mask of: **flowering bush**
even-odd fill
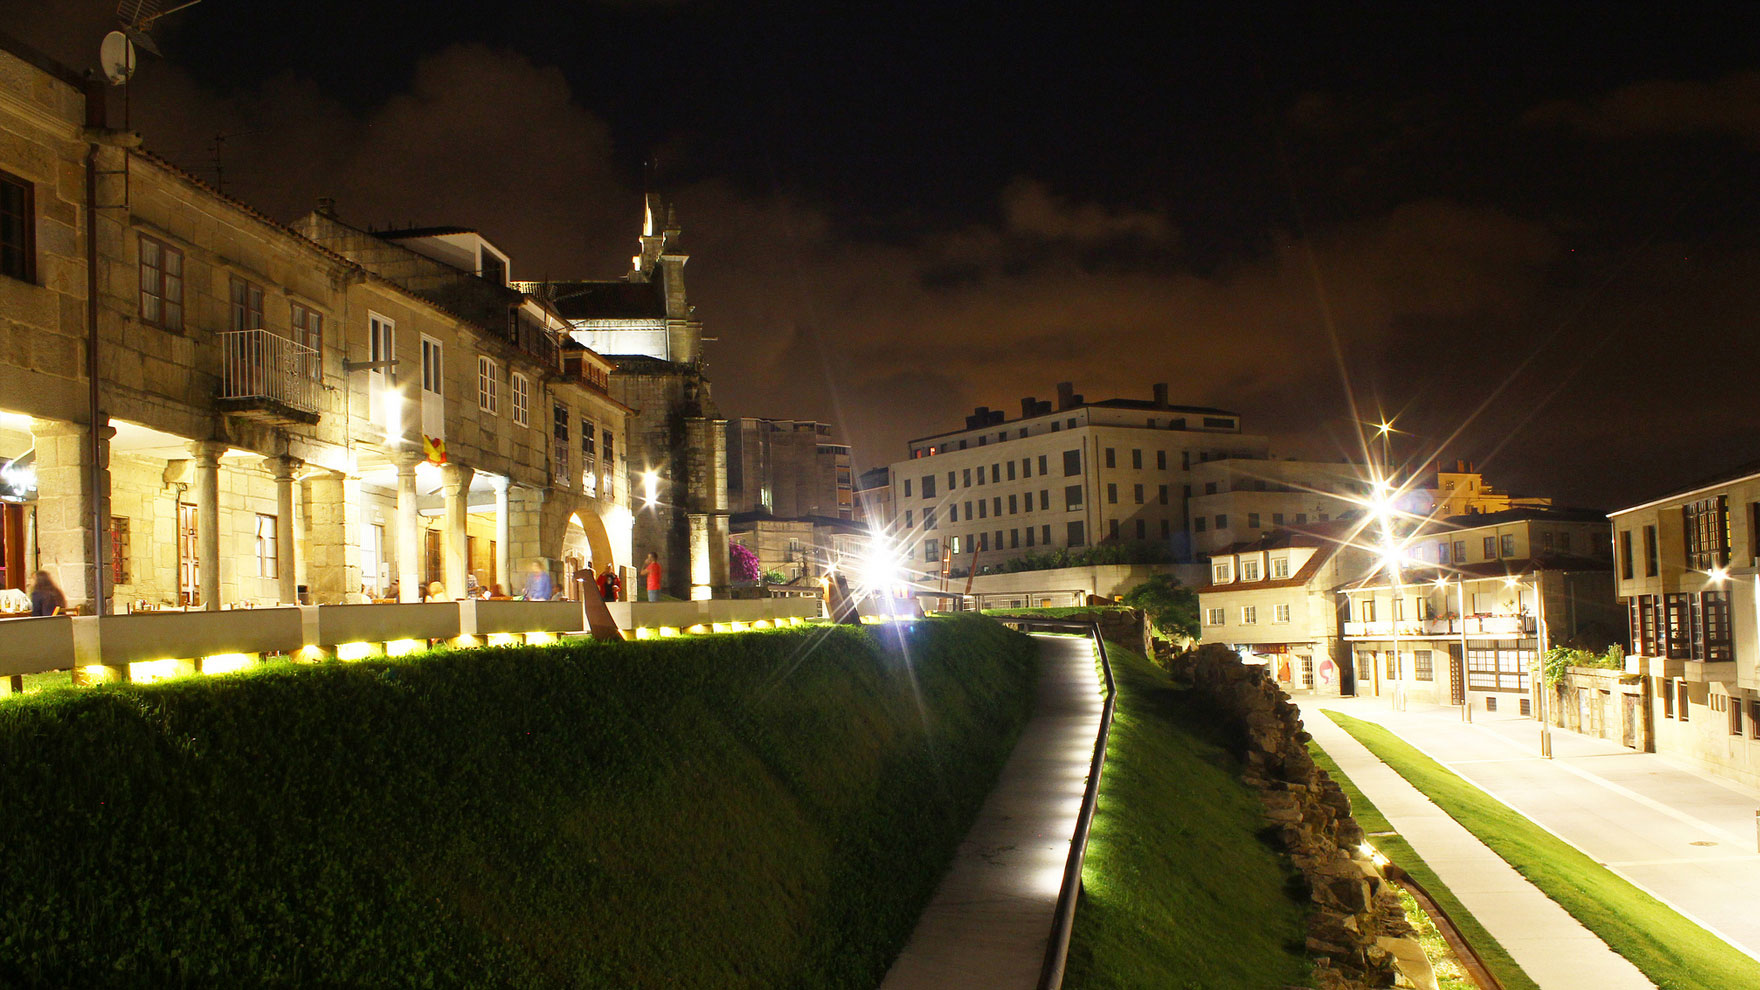
[[[738,543],[730,543],[730,575],[733,582],[748,583],[757,581],[761,577],[762,572],[757,555],[750,549]]]

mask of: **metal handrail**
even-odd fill
[[[1060,888],[1038,986],[1039,990],[1059,990],[1064,977],[1077,900],[1081,887],[1086,848],[1097,803],[1099,785],[1105,762],[1116,697],[1116,687],[1104,640],[1097,621],[1089,620],[1020,617],[1002,617],[1003,623],[1019,628],[1038,627],[1079,628],[1088,631],[1097,648],[1106,689],[1106,694],[1087,781]]]
[[[223,353],[221,397],[225,399],[264,399],[304,412],[315,413],[319,411],[317,395],[321,375],[317,351],[263,328],[220,332]]]

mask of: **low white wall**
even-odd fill
[[[685,629],[693,626],[798,619],[818,618],[823,614],[822,602],[817,598],[790,597],[762,599],[715,599],[695,601],[649,602],[617,602],[606,605],[621,630],[672,628]]]

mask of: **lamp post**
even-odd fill
[[[1530,670],[1530,683],[1534,699],[1535,713],[1540,725],[1540,755],[1547,760],[1553,758],[1546,702],[1549,687],[1544,683],[1545,669],[1545,655],[1548,649],[1543,590],[1543,569],[1535,568],[1533,586],[1536,602],[1536,662]],[[1520,582],[1512,577],[1505,580],[1512,587],[1520,587]],[[1518,622],[1520,617],[1520,611],[1518,607]]]

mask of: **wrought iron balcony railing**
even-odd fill
[[[298,414],[292,418],[315,420],[320,410],[321,373],[318,352],[264,328],[221,332],[223,361],[221,398],[227,405],[240,410],[257,410],[270,413],[282,411]]]

